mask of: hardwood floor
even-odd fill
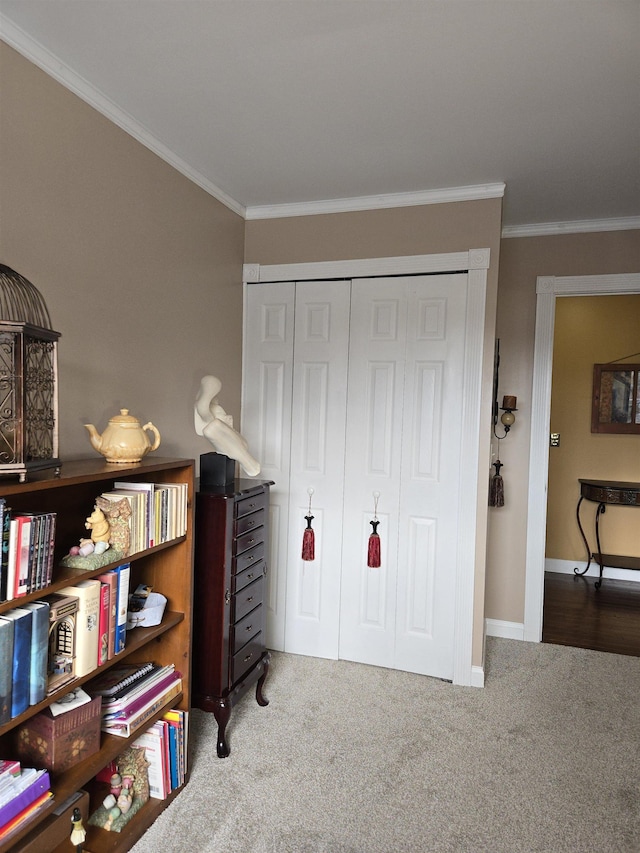
[[[603,578],[601,589],[594,588],[595,578],[556,573],[545,573],[543,620],[543,642],[553,643],[635,656],[640,656],[640,583]]]

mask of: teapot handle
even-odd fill
[[[150,421],[142,427],[143,431],[149,430],[152,431],[155,437],[152,446],[148,449],[151,451],[155,451],[160,444],[161,437],[159,431]]]

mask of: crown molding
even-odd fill
[[[0,28],[2,32],[1,39],[38,67],[111,121],[186,177],[233,211],[244,218],[245,208],[174,153],[128,113],[116,105],[112,100],[97,89],[0,12]]]
[[[502,238],[541,236],[548,236],[564,234],[630,230],[640,229],[640,217],[622,217],[620,218],[560,222],[538,223],[526,225],[506,226],[502,228]]]
[[[443,189],[347,198],[257,206],[247,206],[245,216],[246,220],[254,220],[349,212],[390,208],[436,204],[503,197],[506,185],[500,182],[480,185]]]

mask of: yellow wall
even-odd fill
[[[575,519],[575,512],[579,494],[578,478],[608,479],[640,482],[640,435],[595,434],[591,432],[591,407],[594,363],[605,363],[636,354],[629,362],[640,362],[640,295],[620,296],[568,297],[557,300],[554,338],[551,431],[561,433],[560,447],[550,449],[546,557],[584,562],[586,553]],[[634,507],[608,507],[601,522],[602,548],[605,553],[640,556],[640,512]],[[595,550],[594,520],[597,504],[585,501],[581,507],[581,519],[591,546]]]
[[[163,436],[158,454],[196,457],[212,448],[193,428],[193,405],[202,374],[215,373],[223,380],[222,401],[228,411],[239,418],[241,381],[243,220],[13,50],[0,41],[0,260],[30,280],[40,291],[47,304],[54,329],[59,330],[60,454],[63,460],[93,454],[83,423],[94,422],[100,431],[125,406],[144,423],[151,419]]]

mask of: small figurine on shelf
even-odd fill
[[[122,788],[122,779],[119,773],[116,772],[112,774],[110,781],[110,793],[116,798],[120,795]]]
[[[75,846],[76,853],[82,853],[83,845],[86,838],[86,832],[83,825],[81,812],[79,808],[74,808],[71,820],[72,822],[72,831],[70,837],[71,844]]]

